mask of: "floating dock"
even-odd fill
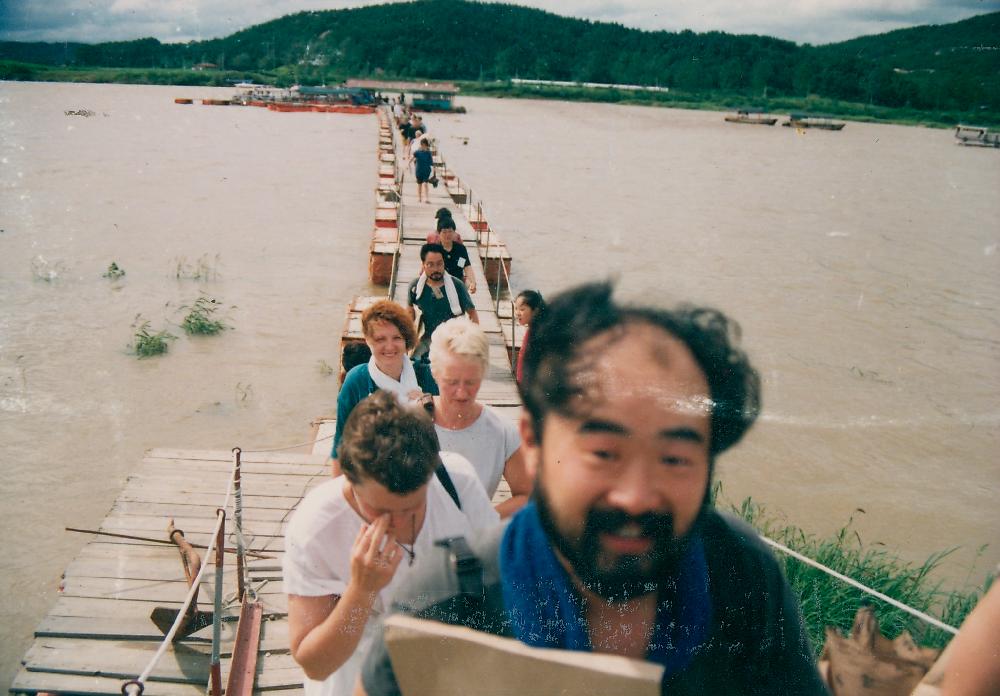
[[[14,694],[68,693],[89,695],[202,696],[213,674],[213,625],[207,625],[170,644],[139,687],[134,680],[148,669],[163,643],[163,633],[151,617],[154,611],[178,613],[190,589],[185,569],[167,531],[171,519],[191,545],[210,546],[234,476],[235,453],[227,451],[153,449],[130,476],[106,518],[65,572],[59,599],[39,625],[10,690]],[[234,553],[227,553],[219,574],[212,554],[199,549],[206,571],[199,585],[199,610],[214,611],[213,596],[221,594],[217,674],[228,695],[277,693],[301,694],[303,674],[291,655],[288,642],[287,603],[281,574],[285,527],[300,498],[330,475],[327,463],[335,422],[331,416],[315,420],[311,441],[277,451],[243,451],[239,457],[242,533],[235,536],[232,513],[225,518],[225,546],[231,549],[243,545],[247,552],[243,576],[247,599],[259,602],[259,625],[252,622],[252,641],[238,628],[241,612],[238,569]],[[441,163],[442,183],[431,189],[431,204],[416,202],[416,183],[404,173],[397,135],[385,110],[379,110],[380,140],[376,168],[379,183],[371,254],[384,243],[391,262],[386,295],[404,303],[407,283],[419,274],[419,247],[435,227],[434,211],[449,206],[472,260],[478,287],[473,299],[490,343],[490,367],[478,396],[507,419],[517,421],[521,406],[511,370],[513,345],[520,335],[512,323],[510,298],[505,296],[511,256],[485,221],[481,206],[464,205],[470,196],[456,176]],[[371,298],[357,298],[348,310],[341,342],[360,340],[360,312]],[[509,488],[502,482],[494,502],[509,498]],[[376,242],[376,233],[388,238]]]

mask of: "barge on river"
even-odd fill
[[[794,113],[789,115],[789,119],[783,122],[782,126],[789,127],[793,127],[797,129],[804,129],[808,128],[825,130],[838,131],[843,129],[846,124],[840,121],[836,121],[827,116]]]
[[[1000,148],[1000,132],[992,131],[984,127],[961,125],[956,126],[955,135],[957,144],[968,146],[974,146]]]
[[[735,115],[727,115],[724,119],[726,122],[756,125],[762,125],[771,126],[775,125],[778,119],[767,115],[762,110],[750,109],[739,109]]]

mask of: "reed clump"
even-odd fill
[[[184,305],[179,309],[188,311],[182,322],[181,326],[188,335],[215,335],[230,327],[215,315],[221,307],[220,302],[203,294],[190,305]]]
[[[174,276],[179,280],[209,281],[219,279],[219,268],[221,264],[221,255],[217,254],[212,258],[206,253],[199,257],[194,262],[189,262],[187,258],[183,256],[176,257],[173,261],[174,267]]]
[[[51,283],[57,280],[64,274],[66,269],[64,264],[60,261],[50,262],[40,254],[34,257],[30,262],[32,273],[36,280],[40,280]]]
[[[135,330],[133,341],[128,348],[141,359],[157,355],[167,352],[169,341],[177,337],[164,330],[153,332],[150,322],[144,319],[141,314],[136,316],[133,326]]]
[[[112,261],[105,272],[101,275],[104,278],[115,280],[119,279],[126,275],[125,271],[122,267],[118,266],[116,262]]]
[[[982,588],[969,590],[946,590],[940,581],[932,577],[932,573],[955,549],[934,553],[921,564],[905,562],[890,551],[875,544],[865,544],[853,526],[853,517],[831,537],[820,537],[780,521],[757,502],[748,497],[738,505],[731,505],[732,510],[765,536],[819,563],[909,606],[939,619],[950,626],[958,627],[990,585],[992,578],[988,577]],[[804,620],[814,648],[819,651],[825,640],[824,627],[836,626],[845,634],[849,634],[857,608],[863,604],[871,605],[875,611],[882,633],[891,639],[908,630],[918,644],[928,647],[943,648],[953,636],[820,570],[807,565],[790,556],[776,553],[792,588],[799,597]]]

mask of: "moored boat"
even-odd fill
[[[767,116],[762,110],[746,109],[739,109],[735,115],[728,115],[724,117],[725,122],[738,123],[772,126],[778,121],[777,117],[773,117]]]
[[[1000,132],[992,131],[985,127],[971,126],[959,124],[956,128],[954,135],[959,145],[1000,148]]]
[[[794,113],[789,115],[789,120],[782,123],[782,126],[798,128],[809,128],[836,131],[842,130],[847,125],[843,122],[835,121],[831,117],[815,115],[801,114]]]

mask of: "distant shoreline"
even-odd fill
[[[750,97],[743,93],[727,91],[687,92],[682,90],[652,91],[602,87],[523,84],[499,82],[454,81],[463,95],[504,98],[561,100],[731,112],[745,107],[773,114],[800,112],[821,114],[849,121],[881,123],[936,128],[952,128],[960,123],[988,127],[1000,126],[1000,121],[985,113],[979,116],[965,112],[930,111],[899,107],[886,107],[813,96]],[[134,84],[221,87],[230,87],[232,82],[250,77],[246,74],[209,70],[201,71],[155,68],[82,68],[58,67],[10,61],[0,61],[0,80],[50,82]],[[275,81],[269,75],[253,75],[253,80],[266,83]]]

